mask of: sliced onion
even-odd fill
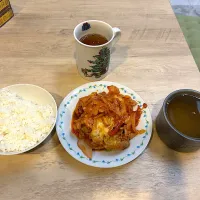
[[[137,111],[138,107],[138,105],[136,105],[133,107],[133,111]]]
[[[78,146],[82,151],[88,158],[92,159],[92,148],[88,145],[86,143],[83,139],[79,139],[77,143]]]

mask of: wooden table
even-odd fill
[[[31,0],[10,0],[15,12],[15,17],[0,29],[0,87],[18,83],[30,83],[44,87],[55,96],[58,106],[63,98],[73,89],[87,82],[79,76],[75,65],[73,29],[80,22],[89,19],[97,19],[105,21],[114,26],[119,27],[122,31],[122,36],[112,56],[111,65],[111,72],[104,80],[119,82],[131,88],[143,97],[149,105],[154,121],[164,99],[170,92],[180,88],[190,88],[200,90],[200,82],[199,73],[189,49],[172,10],[170,4],[167,0],[113,0],[107,1],[97,0],[93,1],[85,0],[45,0],[41,1]],[[152,141],[144,153],[136,160],[124,166],[112,169],[97,169],[80,163],[67,154],[59,142],[55,133],[45,143],[31,152],[15,156],[0,156],[0,200],[23,200],[32,199],[36,200],[89,199],[100,200],[104,199],[115,200],[130,200],[134,199],[147,200],[164,199],[170,200],[174,199],[189,200],[199,199],[198,193],[200,189],[200,151],[193,153],[178,153],[167,148],[160,140],[154,130]]]

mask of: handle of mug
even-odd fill
[[[115,27],[111,29],[113,29],[114,36],[112,44],[112,47],[117,43],[121,36],[121,30],[119,28]]]

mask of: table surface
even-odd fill
[[[63,98],[73,89],[87,82],[79,76],[75,65],[73,29],[80,22],[89,19],[97,19],[105,21],[115,27],[119,27],[122,31],[122,37],[116,46],[111,58],[111,71],[105,80],[118,82],[131,88],[144,98],[150,108],[154,121],[164,99],[172,91],[182,88],[189,88],[200,90],[200,82],[199,73],[189,49],[168,0],[113,0],[107,1],[97,0],[93,1],[85,0],[45,0],[41,1],[31,0],[11,0],[15,15],[0,31],[0,87],[18,83],[27,83],[39,85],[51,92],[59,105]],[[152,141],[146,150],[138,159],[124,166],[112,169],[101,169],[90,167],[80,163],[68,155],[59,142],[55,132],[41,145],[33,151],[21,155],[0,157],[0,199],[5,200],[15,199],[20,200],[32,199],[36,200],[51,199],[57,200],[66,199],[93,199],[97,200],[106,199],[113,200],[118,199],[125,200],[140,199],[144,200],[149,199],[178,199],[187,200],[200,199],[196,192],[200,190],[200,169],[200,151],[193,153],[179,153],[169,149],[161,142],[154,128]]]

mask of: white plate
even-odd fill
[[[34,148],[44,141],[48,136],[50,134],[54,127],[56,122],[57,112],[57,106],[55,101],[53,97],[49,92],[42,88],[38,86],[29,84],[15,84],[17,85],[12,85],[5,88],[3,89],[7,89],[18,94],[20,96],[24,98],[22,99],[30,100],[36,103],[43,105],[49,105],[52,107],[55,119],[55,121],[52,126],[51,129],[47,135],[43,138],[35,145],[30,148],[26,149],[25,151],[15,152],[4,152],[0,151],[0,155],[11,155],[23,153],[30,150]]]
[[[62,145],[69,154],[76,159],[81,162],[88,165],[96,167],[105,168],[110,168],[120,166],[125,164],[133,160],[139,156],[143,152],[147,146],[150,140],[152,132],[152,121],[149,109],[148,108],[144,109],[141,118],[140,122],[138,126],[139,129],[145,129],[146,131],[144,134],[138,135],[130,141],[130,145],[127,149],[119,151],[94,151],[92,159],[90,159],[85,156],[77,145],[77,139],[75,135],[71,131],[71,125],[72,115],[79,98],[86,96],[94,92],[102,92],[104,91],[108,93],[107,86],[112,85],[116,86],[120,89],[120,93],[131,96],[135,100],[141,105],[145,103],[141,97],[132,90],[120,84],[112,82],[102,81],[96,82],[88,83],[75,89],[67,95],[61,104],[59,108],[56,126],[57,133],[60,141]]]

